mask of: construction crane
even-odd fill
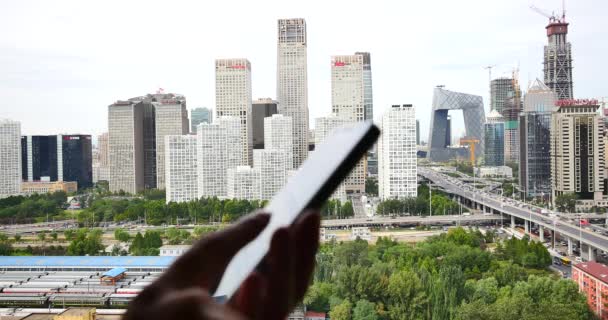
[[[565,0],[562,0],[562,14],[561,19],[553,12],[549,14],[543,10],[533,5],[530,6],[530,9],[549,19],[550,23],[565,23],[566,19],[566,15]]]
[[[470,161],[472,166],[475,166],[476,161],[475,154],[475,144],[477,144],[481,141],[479,139],[472,137],[464,137],[460,139],[460,145],[468,145],[469,147],[469,155]]]

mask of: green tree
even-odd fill
[[[307,307],[307,309],[319,312],[329,312],[330,308],[330,299],[335,293],[335,286],[330,283],[322,282],[315,282],[309,287],[304,299],[304,303]]]
[[[352,311],[352,303],[347,300],[344,300],[343,302],[336,306],[331,309],[330,314],[330,318],[333,320],[350,320],[352,319],[351,315]]]
[[[389,284],[387,289],[389,298],[389,305],[388,312],[389,318],[394,320],[401,319],[419,319],[423,318],[428,307],[428,298],[424,291],[421,280],[415,272],[406,269],[395,273],[390,277]]]
[[[375,309],[375,304],[366,300],[359,300],[352,311],[352,320],[378,320],[379,317]]]
[[[117,228],[114,233],[114,238],[119,241],[122,242],[128,242],[130,239],[131,238],[129,233],[125,230],[121,228]]]
[[[374,196],[378,196],[378,182],[377,178],[368,177],[366,180],[365,187],[365,192],[367,195]]]
[[[348,201],[344,203],[341,210],[341,215],[344,217],[350,217],[354,216],[354,210],[351,201]]]
[[[558,210],[562,212],[566,212],[571,213],[575,212],[575,210],[577,198],[576,194],[572,193],[566,193],[564,194],[558,195],[555,199],[555,203]]]
[[[58,233],[55,231],[54,231],[50,233],[50,235],[53,240],[53,241],[57,241],[58,237]]]
[[[15,234],[14,237],[15,242],[20,242],[22,237],[20,234]]]
[[[37,234],[37,237],[40,241],[42,244],[46,239],[46,232],[42,231]]]

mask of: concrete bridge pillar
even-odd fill
[[[595,262],[596,261],[595,250],[593,247],[589,246],[588,247],[588,257],[589,261]]]
[[[568,237],[567,240],[567,251],[568,255],[572,255],[573,253],[573,246],[572,239]]]
[[[530,222],[526,220],[524,220],[524,224],[525,228],[523,229],[525,229],[525,233],[528,234],[530,233]]]
[[[513,228],[514,230],[515,226],[515,218],[512,214],[511,216],[511,221],[510,225],[511,223],[511,228]]]
[[[544,230],[542,225],[539,225],[539,237],[541,242],[544,242]]]

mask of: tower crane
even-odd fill
[[[476,162],[475,155],[475,144],[479,144],[480,140],[474,137],[464,137],[460,139],[460,145],[468,145],[469,147],[469,155],[470,161],[472,166],[475,166],[475,160]]]

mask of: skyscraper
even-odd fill
[[[172,94],[162,94],[153,102],[155,115],[156,156],[156,173],[157,177],[156,188],[161,189],[165,189],[165,136],[172,135],[186,135],[189,131],[189,127],[188,114],[186,106],[186,100],[184,96]]]
[[[226,147],[227,134],[226,133],[226,128],[217,124],[206,124],[202,123],[197,128],[197,176],[198,182],[197,187],[198,197],[224,197],[227,195],[226,188],[226,174],[227,170],[226,163],[227,156]]]
[[[484,125],[484,160],[486,166],[505,166],[505,161],[504,157],[505,151],[504,141],[505,137],[504,123],[504,119],[500,113],[496,110],[491,110]]]
[[[9,196],[18,195],[21,191],[21,181],[22,167],[21,154],[21,127],[19,122],[6,119],[0,119],[0,198],[4,198]]]
[[[571,44],[567,41],[568,27],[569,23],[565,22],[565,15],[560,19],[553,17],[550,21],[546,28],[547,31],[548,43],[544,48],[544,83],[556,93],[558,99],[573,99],[573,93],[572,63],[571,48]]]
[[[110,175],[110,190],[114,192],[121,190],[132,193],[136,193],[145,189],[164,188],[165,173],[164,146],[164,136],[169,135],[181,135],[189,132],[189,123],[185,96],[177,94],[165,93],[162,89],[155,93],[136,97],[114,103],[108,107],[108,140]]]
[[[605,141],[602,136],[604,132],[604,122],[597,113],[599,106],[596,100],[585,100],[579,101],[565,100],[561,104],[559,100],[557,111],[552,114],[551,127],[551,177],[554,206],[558,196],[573,192],[577,197],[577,207],[587,211],[594,206],[603,207],[608,206],[608,198],[604,195],[606,178],[605,153]]]
[[[528,196],[549,196],[551,193],[551,166],[546,164],[551,162],[550,150],[551,130],[551,119],[552,113],[555,109],[556,95],[554,91],[537,78],[528,89],[528,91],[524,98],[524,108],[519,117],[520,142],[519,163],[519,177],[520,189],[526,191]]]
[[[190,131],[194,133],[195,133],[196,127],[197,125],[201,123],[205,123],[209,124],[213,123],[213,114],[211,108],[200,107],[199,108],[191,109],[191,117],[190,115],[191,120]]]
[[[307,42],[306,23],[304,19],[298,18],[294,19],[282,19],[278,20],[277,38],[277,99],[279,103],[279,113],[292,118],[293,131],[294,159],[293,167],[298,168],[307,157],[308,151],[308,140],[309,120],[307,82]]]
[[[495,110],[502,114],[506,100],[513,91],[513,79],[505,77],[495,79],[491,80],[490,85],[490,100],[491,106],[490,110]]]
[[[226,139],[221,143],[225,146],[226,152],[226,157],[225,162],[226,169],[236,167],[242,165],[244,151],[242,137],[242,123],[240,117],[232,116],[220,116],[216,118],[216,123],[226,130]]]
[[[54,136],[57,140],[57,181],[76,181],[79,189],[92,187],[92,143],[90,135],[58,135]]]
[[[286,153],[280,150],[259,150],[257,149],[253,151],[254,157],[254,168],[259,170],[261,182],[260,186],[261,190],[260,199],[269,200],[283,187],[287,180],[287,173],[288,169],[293,163]]]
[[[278,108],[277,110],[278,102],[269,98],[260,98],[252,103],[252,131],[253,149],[264,149],[264,138],[265,134],[264,129],[264,122],[266,117],[270,117],[273,115],[278,113]],[[292,130],[290,127],[290,133]],[[291,139],[293,140],[293,136]]]
[[[353,123],[365,120],[365,102],[363,55],[347,55],[345,56],[333,56],[331,62],[332,98],[332,113],[343,120],[348,123]],[[347,192],[361,193],[365,192],[365,184],[367,169],[367,158],[364,156],[351,172],[345,181],[345,188]]]
[[[109,144],[108,146],[109,140],[108,133],[106,132],[98,136],[97,149],[98,155],[97,162],[98,160],[99,170],[98,181],[109,181]]]
[[[416,147],[415,140],[416,136],[415,119],[415,108],[410,104],[403,105],[394,105],[384,113],[382,120],[382,133],[379,139],[378,148],[379,157],[378,174],[379,197],[382,199],[399,199],[417,197],[417,168]]]
[[[217,117],[228,116],[238,117],[241,121],[241,146],[243,150],[241,153],[241,165],[252,165],[252,121],[251,114],[252,110],[251,67],[250,62],[246,59],[219,59],[215,61],[216,89],[216,107]]]
[[[293,127],[293,123],[291,117],[285,116],[281,114],[276,114],[271,117],[264,118],[265,144],[265,150],[275,150],[282,151],[289,161],[288,159],[293,159],[294,150],[292,129]],[[292,164],[288,164],[287,169],[293,169]]]
[[[333,131],[341,127],[345,126],[349,124],[349,122],[332,114],[331,116],[325,117],[315,118],[315,148],[322,144],[325,139],[332,134]],[[333,199],[337,199],[341,201],[347,201],[346,192],[346,179],[338,187],[331,197]]]
[[[118,101],[108,107],[108,143],[110,155],[109,158],[110,175],[109,186],[110,191],[115,192],[122,191],[134,194],[144,189],[144,107],[142,103],[131,101]]]
[[[416,144],[419,145],[420,145],[420,124],[419,120],[416,120]]]
[[[364,97],[364,120],[373,120],[373,90],[372,81],[371,60],[371,56],[369,52],[356,52],[355,55],[361,56],[363,61],[363,75]]]
[[[231,168],[227,170],[227,187],[228,199],[261,200],[260,175],[260,170],[249,166],[239,166],[235,168]]]
[[[166,202],[184,202],[194,200],[198,198],[197,163],[197,143],[195,135],[169,135],[165,137],[165,151]]]

